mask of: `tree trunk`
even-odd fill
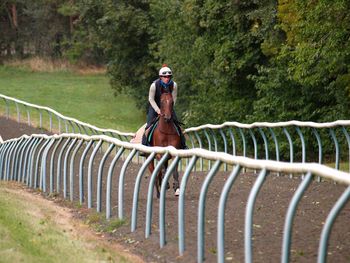
[[[11,7],[12,23],[14,29],[17,30],[18,28],[18,22],[17,11],[16,4],[12,4]]]

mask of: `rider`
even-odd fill
[[[149,103],[147,117],[147,124],[145,130],[146,130],[151,126],[153,122],[160,114],[160,96],[162,92],[162,87],[164,92],[171,92],[173,99],[175,105],[177,97],[177,84],[172,79],[172,72],[170,68],[164,63],[159,71],[159,79],[156,80],[151,84],[149,92]],[[181,149],[187,149],[185,138],[180,128],[178,119],[176,115],[175,111],[173,111],[172,116],[180,134],[181,140]],[[147,140],[145,134],[143,137],[142,144],[148,145]]]

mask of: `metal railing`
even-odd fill
[[[229,154],[236,155],[258,159],[295,162],[316,162],[320,164],[329,163],[334,163],[334,168],[339,170],[342,162],[347,165],[346,169],[350,171],[350,139],[348,128],[350,125],[350,121],[346,120],[340,120],[335,122],[321,123],[293,121],[273,123],[259,122],[251,124],[244,124],[236,122],[226,122],[220,125],[215,125],[209,124],[186,129],[185,132],[188,138],[188,146],[191,148],[199,148],[217,152],[221,151]],[[31,125],[33,117],[31,113],[35,112],[38,116],[40,129],[44,126],[44,119],[46,118],[48,122],[48,131],[52,132],[54,129],[56,133],[77,133],[89,135],[107,135],[125,141],[129,141],[136,133],[126,133],[111,129],[102,129],[97,127],[63,115],[50,108],[40,106],[26,102],[0,94],[0,98],[5,102],[5,114],[9,119],[10,111],[14,111],[17,117],[17,121],[21,122],[21,112],[25,113],[28,125]],[[195,169],[202,171],[209,170],[212,165],[212,161],[205,162],[201,157],[199,163]],[[227,165],[224,163],[224,169],[227,170]]]
[[[109,129],[102,129],[95,126],[78,120],[73,118],[67,117],[48,107],[41,106],[25,102],[21,100],[0,94],[0,98],[5,102],[5,115],[8,119],[10,116],[11,110],[14,111],[18,122],[20,122],[22,117],[21,114],[21,110],[25,115],[24,119],[26,119],[27,124],[31,127],[33,120],[33,111],[37,114],[39,119],[38,124],[39,128],[46,128],[49,132],[62,133],[77,133],[89,135],[107,135],[119,139],[123,141],[129,141],[136,134],[128,132],[121,132],[117,130]],[[43,121],[47,118],[48,124]]]
[[[324,123],[293,121],[272,123],[262,122],[258,122],[250,124],[244,124],[236,122],[226,122],[220,125],[216,125],[208,124],[196,127],[186,129],[185,132],[188,135],[192,149],[196,147],[217,152],[221,151],[226,153],[259,159],[295,162],[316,162],[320,164],[329,163],[334,163],[334,169],[340,169],[341,162],[350,164],[350,138],[348,129],[350,126],[350,120],[339,120],[334,122]],[[350,166],[345,169],[350,169]]]
[[[200,192],[198,201],[197,234],[197,262],[203,262],[205,254],[204,250],[206,221],[205,217],[208,188],[213,179],[217,175],[221,165],[225,164],[233,168],[228,177],[220,194],[219,206],[217,212],[217,262],[225,262],[225,212],[228,196],[237,177],[244,168],[258,171],[258,176],[251,189],[246,207],[244,237],[244,248],[245,262],[253,262],[253,212],[258,194],[268,174],[277,172],[298,175],[305,175],[291,200],[285,219],[281,259],[282,262],[289,262],[291,247],[291,239],[293,222],[300,199],[315,175],[347,186],[345,191],[334,205],[324,224],[319,243],[318,262],[326,262],[329,236],[335,219],[350,197],[350,178],[349,174],[315,163],[287,163],[263,160],[258,160],[199,149],[183,150],[177,150],[172,147],[148,147],[128,143],[104,135],[92,136],[73,134],[52,135],[54,136],[40,135],[23,136],[19,138],[8,140],[0,144],[0,180],[12,180],[24,183],[33,188],[39,188],[45,193],[62,193],[64,198],[68,198],[73,201],[74,195],[74,174],[78,173],[79,186],[77,195],[80,203],[85,202],[83,181],[86,176],[83,167],[87,165],[87,204],[89,208],[93,207],[92,199],[96,199],[96,212],[102,212],[101,205],[101,199],[103,170],[108,168],[106,179],[106,218],[111,218],[112,207],[111,203],[112,179],[115,175],[114,169],[117,163],[122,163],[118,185],[118,218],[125,219],[124,210],[125,179],[127,167],[138,152],[148,153],[148,157],[138,170],[134,187],[131,220],[131,232],[135,231],[137,227],[140,190],[142,186],[141,181],[145,176],[145,170],[157,153],[162,156],[150,177],[147,189],[147,203],[145,223],[145,238],[149,237],[151,233],[153,201],[153,192],[156,176],[163,164],[170,155],[174,158],[166,172],[162,183],[159,204],[159,238],[160,248],[166,245],[166,220],[165,215],[166,201],[165,194],[169,178],[181,159],[190,158],[186,166],[181,180],[177,211],[178,219],[178,240],[179,254],[183,255],[185,251],[185,243],[190,241],[185,238],[185,204],[189,178],[198,159],[210,160],[214,163],[210,170],[205,176]],[[108,144],[108,148],[98,162],[95,157],[102,144]],[[125,160],[121,160],[121,156],[124,151],[129,151],[128,156]],[[93,167],[94,163],[99,166],[97,174],[93,174]],[[110,157],[112,160],[107,168],[106,159]],[[92,186],[93,182],[97,182],[95,194]],[[79,163],[78,167],[73,165]]]

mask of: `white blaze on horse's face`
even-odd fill
[[[161,96],[161,115],[164,116],[165,121],[169,122],[171,119],[172,115],[173,103],[173,99],[171,93],[163,93]]]

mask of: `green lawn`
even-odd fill
[[[113,96],[113,91],[110,87],[108,78],[104,74],[88,75],[81,75],[76,73],[59,71],[47,73],[45,72],[32,72],[29,70],[5,66],[0,66],[0,94],[16,98],[31,103],[43,106],[47,106],[68,117],[75,118],[81,121],[86,122],[101,128],[111,128],[126,132],[134,132],[145,122],[145,113],[136,107],[132,98],[125,95]],[[2,115],[4,110],[4,101],[0,99],[0,110]]]
[[[75,225],[66,219],[64,214],[57,218],[57,214],[56,207],[47,201],[40,202],[36,199],[31,197],[32,193],[27,193],[22,191],[6,182],[0,182],[0,263],[30,262],[54,262],[131,262],[117,251],[98,242],[98,240],[82,234],[76,233]]]

